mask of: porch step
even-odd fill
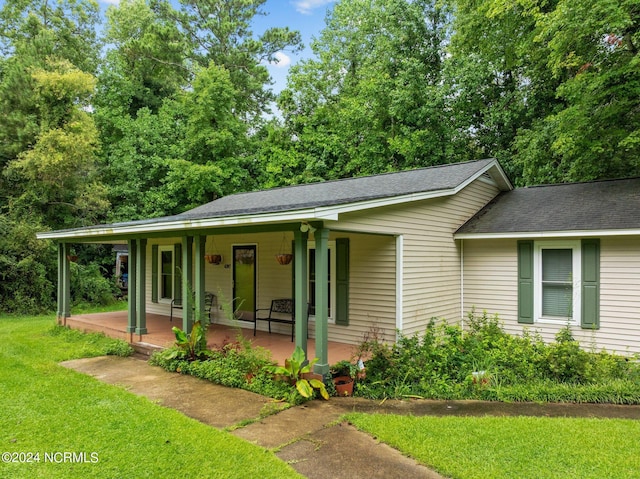
[[[134,350],[134,356],[141,356],[145,359],[149,358],[153,352],[163,350],[164,348],[159,346],[148,343],[142,342],[134,342],[130,344]]]

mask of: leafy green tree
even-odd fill
[[[98,134],[92,118],[82,107],[88,105],[88,99],[95,86],[95,77],[75,69],[68,61],[50,62],[49,70],[33,70],[31,74],[35,84],[35,98],[39,106],[40,133],[31,148],[22,152],[8,164],[5,173],[15,184],[15,191],[21,191],[21,195],[15,197],[13,207],[36,214],[47,225],[54,227],[70,227],[94,223],[105,215],[108,205],[105,188],[97,178],[95,164],[98,147]]]
[[[443,49],[446,37],[446,13],[436,2],[396,0],[388,1],[349,0],[338,3],[327,17],[327,25],[312,46],[316,58],[304,61],[292,68],[287,89],[281,95],[279,104],[301,162],[309,161],[313,164],[301,164],[299,170],[312,172],[310,176],[331,178],[380,172],[443,163],[450,160],[450,133],[446,119],[445,99],[441,87]]]
[[[590,2],[584,1],[570,2],[560,0],[554,10],[534,12],[538,29],[536,42],[549,48],[548,65],[555,79],[562,81],[555,92],[564,104],[563,108],[539,120],[530,128],[522,132],[517,142],[517,160],[522,166],[525,181],[530,183],[592,180],[640,175],[640,56],[638,52],[640,44],[640,5],[634,0]]]
[[[227,70],[236,93],[235,103],[236,113],[240,119],[254,125],[268,110],[269,102],[274,99],[269,87],[271,81],[265,63],[277,62],[276,52],[285,51],[297,52],[302,48],[300,33],[286,28],[270,28],[257,37],[251,29],[251,23],[256,16],[267,15],[262,9],[267,0],[180,0],[178,9],[174,10],[171,3],[165,0],[154,0],[153,8],[164,18],[179,26],[180,30],[191,45],[189,58],[196,64],[206,68],[212,63]]]
[[[528,128],[540,118],[546,116],[562,106],[562,101],[556,98],[556,89],[560,80],[553,77],[547,66],[548,48],[543,44],[535,43],[538,32],[532,9],[553,8],[554,2],[529,1],[530,9],[521,2],[507,2],[503,0],[456,0],[452,36],[446,66],[446,83],[451,101],[452,120],[456,133],[454,141],[461,159],[476,159],[480,157],[497,157],[517,184],[522,174],[522,166],[513,160],[515,142],[521,129]]]
[[[105,200],[105,190],[96,174],[95,161],[99,145],[98,135],[91,114],[91,97],[95,84],[94,73],[98,64],[100,44],[96,34],[99,19],[97,3],[82,0],[39,1],[35,0],[6,0],[0,10],[0,173],[0,234],[0,276],[0,308],[4,311],[37,312],[52,307],[56,272],[55,250],[52,244],[35,240],[35,232],[53,228],[71,227],[94,222],[104,217],[108,204]]]

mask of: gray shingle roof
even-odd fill
[[[451,164],[399,172],[363,177],[292,186],[226,196],[181,214],[177,218],[210,218],[248,214],[271,213],[345,204],[417,193],[455,189],[495,160],[487,159],[476,161]]]
[[[458,230],[456,234],[476,234],[574,231],[636,229],[640,228],[640,178],[583,183],[563,184],[521,188],[502,193],[486,206]]]

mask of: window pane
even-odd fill
[[[161,289],[160,293],[160,297],[164,299],[172,299],[173,283],[173,260],[172,262],[173,252],[171,251],[161,251],[161,276],[160,285]]]
[[[573,274],[573,261],[572,259],[573,253],[572,249],[567,248],[563,249],[542,249],[542,316],[549,316],[567,318],[572,318],[573,296],[573,286],[572,282]]]
[[[315,249],[310,249],[308,252],[308,265],[309,263],[308,272],[309,281],[308,298],[310,305],[310,314],[315,315],[316,302],[315,279]],[[328,251],[328,298],[329,302],[328,307],[328,317],[332,317],[331,304],[331,248]]]
[[[572,289],[571,285],[561,284],[551,284],[547,283],[542,286],[543,295],[542,302],[542,312],[543,316],[550,316],[568,318],[572,318]]]
[[[542,279],[544,281],[565,282],[572,282],[572,249],[542,249],[542,266],[543,270]]]

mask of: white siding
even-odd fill
[[[460,252],[452,234],[468,219],[498,194],[498,189],[488,182],[477,180],[454,196],[440,198],[345,215],[335,227],[346,229],[375,232],[393,235],[403,235],[404,250],[403,265],[403,333],[409,335],[423,330],[430,319],[434,316],[456,322],[460,314]],[[394,267],[390,262],[388,267]]]
[[[573,335],[586,348],[605,349],[623,354],[640,353],[640,237],[603,237],[601,241],[600,274],[600,329],[596,331],[584,330],[578,326],[572,326]],[[473,306],[479,314],[484,310],[492,314],[497,312],[504,325],[505,329],[512,334],[522,334],[524,326],[517,323],[517,242],[513,240],[464,240],[464,309],[467,313]],[[545,341],[552,341],[557,333],[564,325],[539,324],[529,325],[529,330],[539,332]]]

